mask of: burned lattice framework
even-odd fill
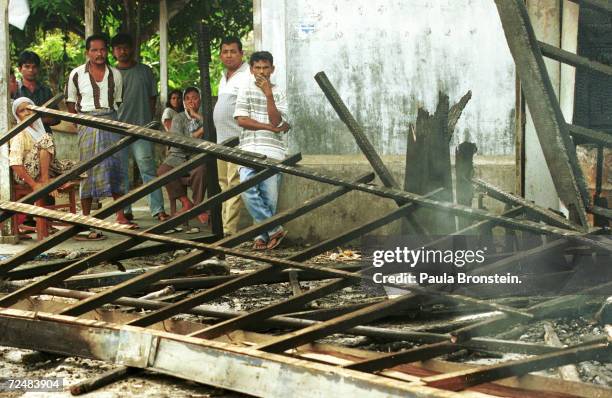
[[[349,180],[299,167],[300,154],[278,162],[232,148],[234,141],[220,145],[109,120],[57,111],[48,107],[60,100],[58,96],[42,107],[30,106],[34,113],[0,139],[3,145],[37,118],[46,115],[87,126],[97,127],[124,135],[117,144],[55,179],[46,186],[16,202],[0,202],[0,222],[9,218],[14,211],[63,221],[73,225],[0,263],[0,276],[11,280],[43,277],[0,298],[0,344],[70,355],[84,356],[123,364],[132,369],[148,369],[255,395],[308,395],[313,389],[378,396],[428,394],[445,397],[449,390],[472,389],[494,395],[515,396],[546,396],[547,392],[526,390],[522,384],[490,384],[506,377],[587,360],[610,360],[610,336],[594,336],[581,344],[564,348],[485,337],[512,326],[558,315],[561,307],[582,300],[582,295],[564,296],[524,309],[448,292],[436,288],[411,286],[409,294],[364,305],[343,307],[328,311],[326,317],[311,319],[285,315],[302,309],[306,304],[364,280],[366,272],[355,267],[334,267],[317,265],[307,260],[403,217],[418,230],[423,230],[412,216],[419,207],[432,209],[475,222],[450,235],[468,234],[495,226],[547,236],[549,241],[530,250],[518,252],[474,270],[475,275],[506,271],[523,259],[578,245],[606,257],[612,250],[609,238],[593,239],[606,231],[586,228],[586,211],[610,219],[610,210],[589,205],[570,134],[610,148],[612,141],[607,134],[565,124],[542,61],[542,54],[578,67],[592,67],[612,75],[612,69],[536,41],[522,1],[498,0],[497,5],[535,123],[553,179],[562,199],[572,209],[572,222],[480,180],[472,181],[489,195],[510,207],[501,216],[482,210],[433,199],[438,190],[422,195],[401,191],[324,74],[316,75],[317,82],[352,133],[385,187],[372,185],[373,173]],[[87,217],[53,211],[30,205],[138,138],[198,152],[190,161],[147,183]],[[215,234],[192,241],[168,236],[163,233],[278,173],[285,173],[331,185],[330,191],[227,238]],[[353,190],[395,201],[399,208],[284,259],[247,252],[234,248],[262,232],[312,211]],[[254,168],[259,172],[250,180],[212,196],[184,213],[139,233],[102,220],[195,167],[216,158]],[[498,316],[444,333],[434,333],[363,326],[406,308],[419,305],[428,300],[464,304],[500,312]],[[150,270],[95,293],[53,288],[63,281],[101,263],[166,251],[180,247],[196,250],[154,270]],[[250,312],[213,311],[201,305],[250,285],[287,281],[287,273],[312,280],[329,280],[318,287]],[[124,241],[81,259],[17,268],[90,226],[125,236]],[[528,358],[477,368],[444,369],[411,377],[409,363],[427,360],[464,349],[529,354]],[[345,353],[342,361],[330,361],[328,348],[313,342],[338,332],[422,344],[415,348],[387,354],[332,348]],[[241,276],[167,279],[182,273],[199,262],[221,253],[268,264]],[[80,299],[75,303],[54,313],[33,313],[10,308],[23,300],[41,293]],[[148,287],[173,284],[204,290],[173,303],[127,297]],[[83,315],[110,303],[151,310],[143,316],[133,316],[120,324],[88,321]],[[184,312],[218,319],[217,323],[192,328],[187,335],[160,332],[152,327]],[[252,347],[214,340],[240,330],[261,330],[267,326],[294,330],[278,336],[268,335]],[[546,385],[552,396],[583,394],[590,389],[569,383],[562,386]],[[611,282],[590,289],[582,294],[610,294]],[[144,241],[159,242],[151,248],[133,249]],[[240,374],[240,378],[226,376],[227,369]],[[284,380],[281,386],[273,386],[276,378]]]

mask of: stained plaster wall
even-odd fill
[[[437,103],[439,90],[448,93],[452,105],[468,90],[472,90],[473,96],[457,126],[454,139],[456,144],[467,138],[478,145],[480,155],[514,155],[515,76],[513,60],[509,52],[494,3],[489,0],[338,0],[317,1],[296,0],[260,0],[254,2],[256,25],[261,24],[261,30],[256,29],[256,46],[270,51],[275,55],[276,82],[287,89],[290,112],[294,127],[289,140],[291,151],[304,153],[338,155],[359,153],[354,139],[332,109],[312,77],[321,70],[325,72],[364,129],[377,150],[384,155],[405,154],[408,123],[414,122],[419,105],[433,112]]]

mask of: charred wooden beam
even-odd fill
[[[607,0],[569,0],[582,6],[584,6],[596,9],[603,12],[612,13],[612,4]]]
[[[57,260],[47,261],[43,263],[27,266],[20,267],[11,271],[6,274],[6,279],[13,280],[28,279],[39,276],[48,274],[61,269],[78,261],[77,259],[73,260]],[[130,249],[114,256],[112,260],[117,261],[139,257],[155,255],[178,249],[180,246],[173,244],[151,244],[143,247],[138,247]],[[217,241],[218,237],[211,235],[205,235],[190,239],[195,242],[212,243]]]
[[[474,169],[473,158],[477,151],[476,145],[467,141],[465,141],[456,148],[455,153],[456,198],[457,203],[471,207],[472,205],[474,194],[473,188],[471,181],[474,176]],[[462,229],[469,225],[469,221],[459,217],[458,224],[460,229]]]
[[[607,295],[612,293],[612,282],[608,282],[585,290],[579,294],[559,297],[536,304],[526,309],[526,311],[532,313],[535,319],[542,319],[556,316],[560,316],[567,312],[567,308],[573,308],[581,306],[594,295]],[[456,330],[451,333],[453,342],[459,342],[468,340],[478,336],[495,334],[502,330],[506,330],[517,322],[506,314],[502,314],[495,318],[486,320],[473,325],[468,326]]]
[[[237,275],[219,275],[217,276],[195,276],[180,278],[164,279],[150,285],[148,288],[155,289],[171,285],[177,290],[208,289],[237,278]],[[315,273],[303,270],[294,270],[292,271],[286,270],[273,275],[263,279],[258,283],[265,284],[271,284],[288,282],[289,272],[295,272],[300,281],[309,281],[322,280],[326,278],[319,273]],[[350,272],[354,272],[364,267],[359,264],[343,264],[332,268]]]
[[[433,199],[448,202],[453,202],[453,191],[449,141],[451,134],[448,130],[449,104],[449,96],[439,91],[437,106],[433,114],[422,108],[418,108],[418,113],[414,129],[410,125],[407,141],[404,184],[404,190],[418,194],[423,194],[440,187],[445,189]],[[427,209],[422,209],[415,214],[415,218],[426,228],[435,234],[441,235],[450,233],[455,230],[455,219],[435,210]]]
[[[72,395],[82,395],[96,390],[136,374],[140,369],[129,367],[119,367],[121,368],[107,371],[100,375],[80,382],[74,385],[70,386],[70,391]]]
[[[339,117],[345,124],[355,139],[357,144],[376,173],[385,187],[400,189],[399,186],[367,137],[361,126],[355,119],[324,72],[318,72],[314,77],[319,86]],[[418,233],[425,234],[425,231],[412,215],[408,215],[407,221]],[[402,206],[402,202],[396,201],[397,205]]]
[[[29,115],[0,138],[0,146],[6,144],[14,137],[28,127],[28,126],[41,117],[41,114],[35,112]],[[42,105],[44,107],[52,107],[57,105],[63,98],[63,94],[57,94]]]
[[[565,348],[554,353],[544,354],[531,358],[507,362],[496,365],[486,366],[476,370],[462,371],[453,373],[430,377],[423,379],[428,386],[454,391],[459,391],[472,386],[513,376],[520,376],[530,372],[556,367],[571,363],[576,363],[591,360],[609,360],[612,356],[612,348],[606,343],[597,343],[585,346]]]
[[[536,219],[540,219],[545,222],[551,225],[567,229],[578,230],[579,227],[557,214],[547,209],[538,206],[523,198],[511,194],[504,191],[492,184],[477,178],[471,180],[488,195],[495,199],[514,206],[521,206],[528,215]]]
[[[612,147],[612,136],[611,134],[591,129],[576,125],[568,125],[568,128],[572,136],[579,139],[579,140],[589,142],[595,144],[603,145],[609,148]]]
[[[587,58],[540,41],[537,41],[543,56],[572,66],[585,68],[591,71],[599,72],[607,75],[612,76],[612,66],[594,61],[590,60]]]
[[[152,180],[114,201],[108,206],[93,213],[90,217],[100,218],[102,219],[110,216],[127,205],[145,196],[156,189],[160,188],[172,179],[177,177],[197,166],[206,160],[206,155],[199,155],[194,157],[180,166],[173,169],[167,173]],[[22,252],[6,260],[0,262],[0,276],[4,275],[9,271],[15,268],[25,262],[32,259],[37,255],[72,237],[77,234],[80,228],[71,227],[63,230],[53,235]],[[172,225],[179,218],[185,215],[186,212],[165,222],[163,225]],[[112,248],[104,252],[119,253],[122,251],[116,248]],[[195,217],[195,213],[190,217]]]
[[[608,219],[612,219],[612,210],[610,209],[605,208],[597,206],[592,206],[589,210],[594,214],[604,217]]]
[[[80,216],[47,209],[32,205],[24,204],[20,204],[13,202],[0,201],[0,208],[4,210],[18,212],[24,212],[31,215],[40,216],[98,229],[141,239],[147,239],[162,242],[172,242],[186,247],[209,251],[218,254],[232,255],[258,261],[267,262],[283,267],[304,269],[321,273],[331,277],[345,277],[355,280],[354,275],[351,273],[330,268],[296,262],[260,255],[255,255],[241,252],[236,250],[224,248],[220,246],[194,242],[187,240],[143,232],[138,232],[125,228],[120,224],[113,223],[85,216]],[[363,278],[357,278],[358,281]]]
[[[208,253],[196,252],[175,261],[154,271],[133,279],[99,294],[94,298],[89,299],[67,310],[71,314],[81,314],[123,295],[131,291],[136,291],[151,283],[183,271],[196,263],[212,256],[214,251],[210,251]],[[302,206],[282,212],[264,222],[246,229],[237,234],[218,241],[214,249],[217,252],[225,253],[236,252],[225,248],[239,244],[274,226],[282,224],[326,203],[348,192],[347,188],[339,188],[308,201]],[[186,305],[186,301],[182,300],[165,310],[157,313],[147,315],[152,318],[165,313],[176,314],[174,310]],[[285,264],[293,264],[288,267],[302,268],[303,264],[289,261]],[[358,179],[362,181],[370,180],[374,176],[369,174]],[[231,281],[217,287],[221,289],[227,289],[227,284],[233,283]],[[264,275],[252,275],[253,281]],[[242,279],[234,284],[239,285],[246,282]],[[353,275],[348,272],[344,275]],[[274,258],[274,262],[279,261]]]
[[[271,352],[281,353],[287,350],[316,340],[321,338],[347,329],[354,326],[364,323],[372,322],[376,320],[398,311],[407,304],[415,300],[416,296],[413,294],[406,294],[401,297],[385,300],[317,324],[294,332],[279,336],[257,347],[260,350]]]
[[[412,362],[423,361],[434,358],[438,356],[454,352],[463,348],[460,346],[454,345],[448,342],[440,342],[397,352],[388,353],[375,358],[359,361],[343,367],[345,368],[367,372],[374,372],[394,367],[394,366]]]
[[[340,396],[363,396],[376,397],[428,395],[443,398],[445,393],[432,388],[412,385],[403,381],[393,380],[334,366],[264,352],[216,341],[199,340],[174,334],[77,318],[9,309],[0,309],[0,344],[36,350],[44,349],[52,352],[95,359],[153,371],[193,381],[252,395],[269,397],[276,396],[308,397],[314,390],[333,391]],[[311,377],[304,378],[305,370]],[[235,377],[226,377],[229,371]],[[277,383],[280,377],[284,382]]]
[[[532,117],[540,143],[558,195],[570,211],[571,219],[585,229],[589,227],[585,210],[590,201],[582,172],[578,163],[575,148],[555,94],[532,26],[524,2],[520,0],[495,0],[507,41],[515,62],[516,68],[527,103],[531,111]]]
[[[333,176],[264,159],[256,154],[222,146],[212,143],[187,137],[180,137],[145,128],[99,118],[87,115],[77,115],[45,108],[31,106],[30,108],[38,112],[65,120],[85,125],[102,128],[125,135],[131,135],[156,142],[180,147],[192,151],[209,153],[220,159],[250,167],[261,168],[267,167],[277,171],[333,185],[340,186],[403,202],[415,202],[422,206],[448,212],[452,214],[480,220],[486,219],[495,221],[499,225],[514,229],[527,230],[542,234],[549,234],[559,236],[567,236],[579,242],[600,247],[604,250],[612,251],[610,246],[583,237],[577,232],[543,225],[529,221],[521,221],[499,216],[489,212],[447,202],[442,202],[425,198],[421,195],[390,188],[376,186],[363,183],[357,183]]]
[[[467,104],[472,98],[472,91],[468,90],[461,98],[458,102],[451,106],[448,113],[448,124],[447,126],[448,136],[449,143],[452,139],[456,125],[463,111]]]
[[[40,280],[4,298],[4,300],[11,300],[18,299],[46,287],[54,285],[70,276],[75,275],[100,262],[112,258],[123,251],[143,241],[141,236],[136,238],[127,239],[115,246],[90,256],[71,265],[46,278]],[[195,206],[189,210],[148,229],[143,233],[158,233],[174,227],[204,211],[213,203],[222,201],[239,193],[275,173],[270,170],[265,170],[247,181],[218,194]],[[163,176],[151,181],[147,186],[158,180],[166,181],[176,175],[181,175],[185,170],[189,170],[193,165],[203,161],[207,155],[199,155],[184,164],[172,170]],[[12,258],[0,264],[0,270],[9,266],[13,268],[18,265],[18,259]],[[95,213],[94,216],[100,213],[107,217],[117,210],[112,205]],[[300,155],[295,155],[285,160],[287,162],[296,162],[300,159]],[[185,269],[205,258],[184,265]],[[64,232],[63,231],[54,235],[43,242],[53,239]],[[35,250],[40,243],[25,253],[31,256],[30,251]],[[188,261],[194,260],[191,256]]]

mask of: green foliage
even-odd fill
[[[173,43],[181,42],[187,37],[195,37],[197,30],[197,24],[202,20],[207,22],[211,37],[211,49],[217,48],[222,38],[228,36],[232,36],[245,37],[252,29],[252,1],[238,0],[195,0],[189,2],[178,16],[172,19],[169,25],[170,36]]]
[[[169,45],[168,64],[169,86],[173,88],[184,88],[191,85],[198,85],[199,78],[197,48],[197,27],[200,21],[206,21],[211,34],[211,55],[210,70],[213,95],[217,94],[217,84],[223,69],[218,57],[218,49],[221,39],[226,36],[245,37],[252,29],[252,0],[191,0],[169,23]],[[63,88],[64,79],[71,69],[85,61],[84,44],[83,0],[29,0],[31,13],[24,31],[11,27],[11,62],[15,65],[19,53],[27,48],[40,54],[42,62],[41,78],[48,81],[54,90],[59,91]],[[141,46],[140,51],[141,61],[152,67],[155,73],[159,74],[159,38],[156,27],[159,16],[158,1],[140,1]],[[98,20],[101,30],[110,36],[130,28],[133,35],[136,9],[124,10],[124,1],[112,0],[97,0]],[[168,7],[178,4],[180,0],[168,0]],[[138,0],[127,0],[133,6]]]
[[[73,33],[68,33],[64,34],[61,30],[56,29],[52,31],[45,33],[39,30],[36,35],[35,40],[28,49],[35,52],[40,56],[41,60],[40,78],[48,83],[54,92],[60,92],[64,84],[64,80],[71,69],[83,63],[85,59],[84,50],[84,44],[80,37]]]
[[[48,32],[58,29],[69,31],[81,36],[84,34],[83,19],[83,0],[29,0],[30,14],[24,30],[22,31],[10,25],[10,33],[11,41],[14,45],[12,54],[13,56],[28,47],[39,38],[39,31]]]

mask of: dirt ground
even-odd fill
[[[23,363],[29,351],[0,346],[0,377],[62,377],[66,387],[109,370],[117,366],[98,361],[79,358],[49,359],[33,363]],[[242,395],[162,375],[144,373],[112,384],[89,395],[99,397],[240,397]],[[233,294],[208,303],[223,309],[249,311],[292,296],[290,283],[244,287]],[[385,320],[377,326],[401,329],[415,329],[442,332],[437,325],[449,320],[461,322],[464,317],[474,315],[463,312],[462,308],[449,309],[435,306],[426,310],[427,316],[417,311],[406,311],[395,318]],[[553,324],[563,344],[574,344],[586,336],[604,333],[603,329],[586,318],[553,319]],[[372,301],[382,293],[367,286],[356,285],[311,303],[308,309],[329,308],[339,305]],[[383,352],[393,351],[413,347],[412,343],[403,341],[391,342],[378,341],[365,337],[337,334],[326,338],[322,341],[346,346]],[[577,366],[583,381],[612,387],[612,364],[586,362]],[[126,269],[165,264],[187,252],[181,251],[162,255],[122,261]],[[261,265],[253,261],[230,257],[226,259],[233,275],[251,271]],[[356,253],[349,252],[329,252],[312,259],[314,263],[325,264],[344,262]],[[541,324],[536,323],[515,338],[522,341],[543,342],[543,329]],[[448,359],[478,363],[493,363],[501,359],[484,356],[480,353],[467,353],[467,355]],[[31,397],[70,396],[68,391],[61,393],[0,393],[1,396],[13,397],[20,396]],[[116,265],[103,264],[89,270],[88,273],[115,271]],[[304,248],[290,247],[273,253],[283,257],[288,257]],[[301,288],[305,290],[314,288],[323,282],[300,282]],[[57,253],[40,260],[45,261],[70,253]],[[180,318],[198,321],[198,317],[183,314]],[[521,357],[516,355],[505,355],[504,359]],[[555,371],[541,373],[555,377]],[[245,244],[242,248],[248,250],[249,246]],[[527,299],[524,305],[533,303]]]

